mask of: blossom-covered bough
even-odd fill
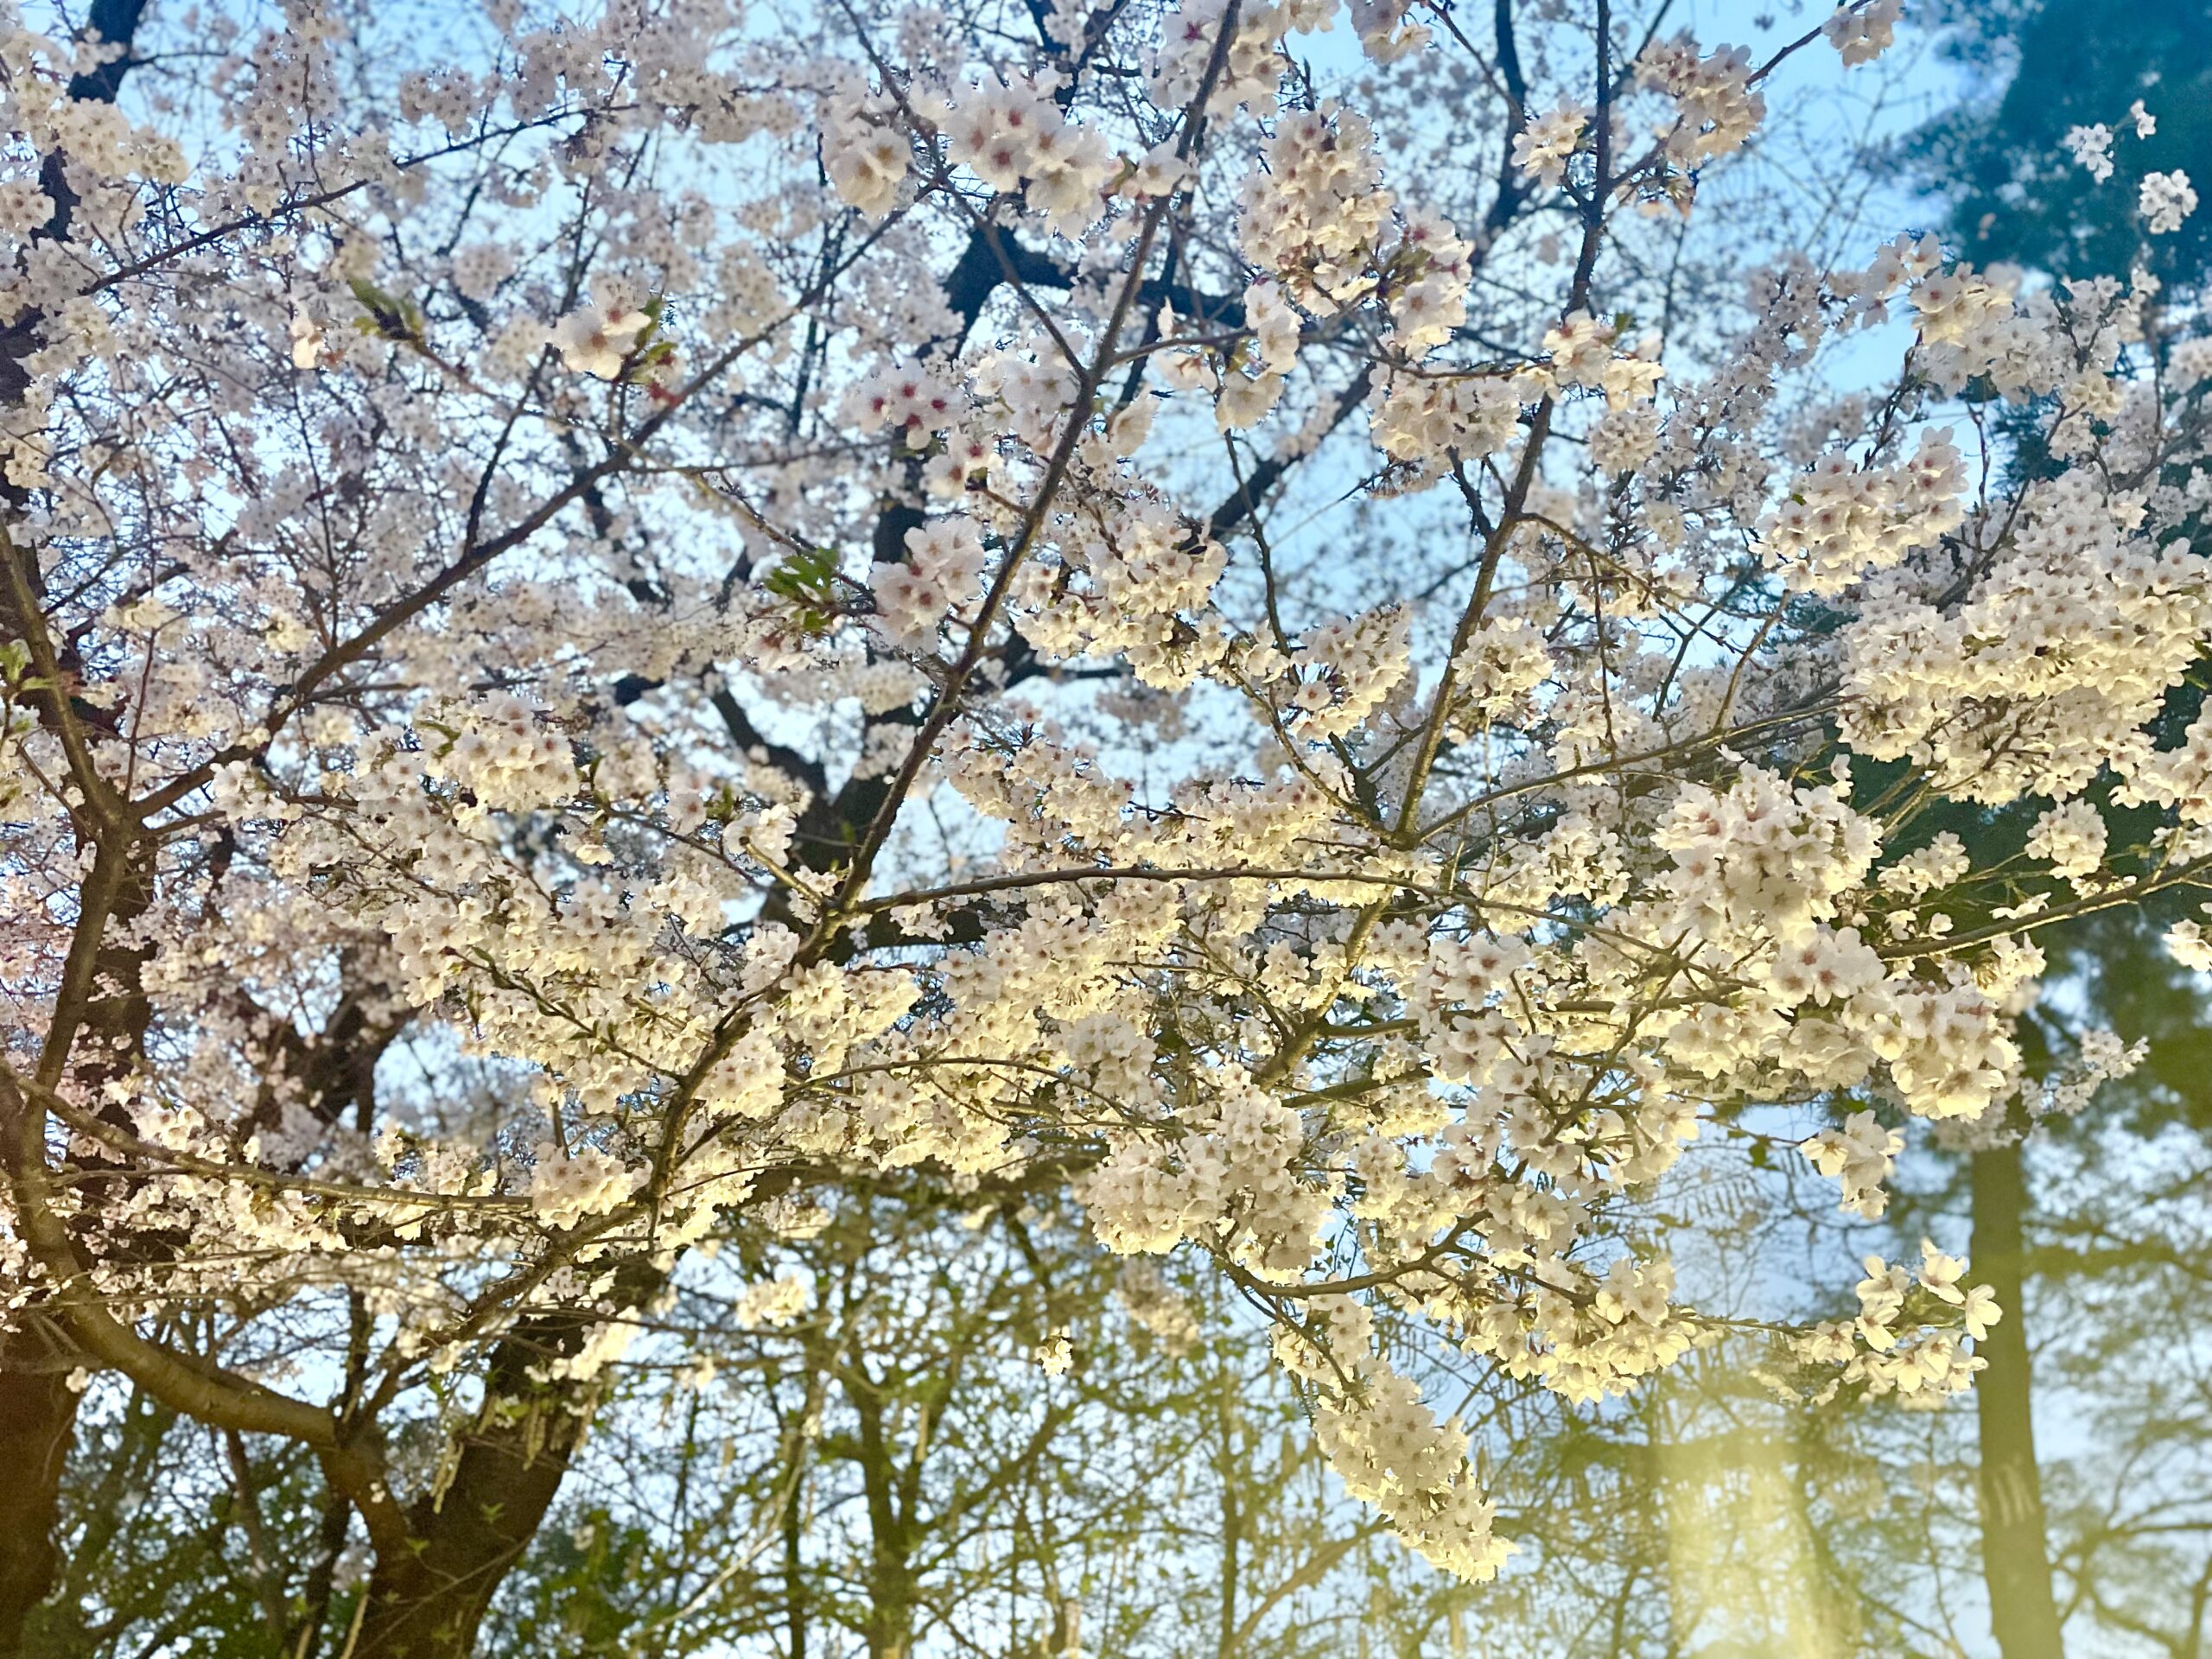
[[[2030,286],[1906,237],[1834,270],[1782,249],[1669,343],[1643,251],[1694,216],[1704,176],[1750,142],[1796,53],[1879,54],[1896,0],[1856,4],[1764,63],[1599,3],[1567,20],[1378,0],[925,8],[487,4],[480,29],[398,42],[369,10],[295,0],[280,16],[200,15],[199,55],[165,60],[160,12],[95,10],[92,32],[7,23],[5,632],[6,1357],[58,1444],[74,1409],[64,1369],[112,1369],[192,1419],[307,1446],[375,1554],[355,1654],[457,1653],[551,1500],[610,1365],[721,1240],[816,1228],[841,1189],[946,1185],[986,1203],[1071,1193],[1110,1252],[1204,1252],[1262,1317],[1344,1484],[1439,1567],[1479,1580],[1506,1555],[1466,1453],[1382,1336],[1407,1324],[1572,1400],[1621,1393],[1723,1331],[1769,1330],[1777,1385],[1935,1397],[1968,1387],[1993,1306],[1955,1256],[1868,1265],[1855,1316],[1800,1329],[1761,1309],[1682,1306],[1654,1192],[1700,1134],[1793,1141],[1864,1215],[1922,1120],[1967,1137],[2082,1101],[2130,1056],[2098,1037],[2059,1077],[2026,1077],[2008,1030],[2037,994],[2039,925],[2197,882],[2212,856],[2212,725],[2185,702],[2212,614],[2196,531],[2207,360],[2144,278]],[[1305,482],[1367,513],[1319,561],[1287,548],[1274,511]],[[2024,850],[1997,858],[1937,824],[2034,797],[2048,802]],[[429,1471],[397,1470],[397,1426],[429,1421],[447,1449]],[[2141,184],[2149,235],[2196,198],[2163,175]],[[1847,337],[1884,378],[1840,391],[1826,342]],[[16,1617],[41,1567],[10,1559]]]

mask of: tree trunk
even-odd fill
[[[785,1659],[807,1659],[807,1599],[803,1557],[805,1443],[803,1435],[792,1436],[791,1488],[785,1500],[781,1518],[785,1599],[788,1641]]]
[[[368,1602],[353,1659],[464,1659],[474,1651],[477,1632],[496,1590],[526,1548],[550,1505],[575,1446],[581,1440],[584,1421],[554,1405],[549,1409],[563,1421],[546,1425],[546,1443],[531,1459],[515,1434],[502,1430],[472,1446],[463,1463],[474,1462],[466,1484],[457,1478],[436,1513],[403,1547],[377,1555],[368,1586]]]
[[[1988,1363],[1974,1387],[1980,1445],[1979,1495],[1982,1524],[1982,1553],[1994,1636],[2004,1659],[2063,1659],[2063,1641],[2049,1563],[2044,1510],[2034,1444],[2029,1348],[2026,1338],[2023,1219],[2028,1196],[2020,1142],[1974,1153],[1971,1164],[1973,1222],[1971,1259],[1975,1278],[1993,1289],[2003,1316],[1976,1350]]]
[[[1217,1659],[1232,1659],[1238,1644],[1238,1608],[1240,1590],[1242,1522],[1238,1502],[1238,1479],[1242,1471],[1236,1454],[1236,1417],[1235,1389],[1237,1379],[1225,1373],[1217,1407],[1222,1452],[1217,1466],[1221,1484],[1221,1546],[1219,1623],[1216,1645]]]
[[[408,1541],[377,1554],[367,1589],[368,1605],[352,1652],[354,1659],[464,1659],[474,1651],[477,1632],[495,1592],[531,1542],[551,1504],[572,1454],[582,1437],[588,1414],[573,1414],[556,1393],[555,1399],[536,1402],[544,1439],[533,1458],[523,1427],[507,1422],[491,1428],[464,1452],[460,1471],[434,1511],[426,1499],[416,1505]]]
[[[906,1517],[899,1510],[897,1475],[883,1430],[881,1406],[871,1386],[848,1384],[860,1423],[861,1463],[870,1526],[869,1606],[863,1629],[869,1659],[908,1659],[912,1646],[914,1583],[909,1557],[910,1546]]]
[[[24,1623],[31,1610],[52,1591],[59,1575],[60,1556],[54,1535],[58,1517],[60,1488],[80,1395],[68,1387],[61,1368],[29,1332],[0,1333],[0,1656],[22,1652]]]
[[[375,1558],[367,1590],[368,1604],[349,1659],[467,1659],[494,1594],[541,1528],[601,1400],[603,1384],[597,1379],[536,1380],[550,1362],[580,1352],[607,1313],[563,1309],[524,1319],[494,1350],[486,1376],[486,1408],[442,1494],[425,1493],[409,1508],[404,1538],[379,1538],[371,1528]],[[616,1306],[626,1312],[646,1301],[666,1283],[666,1270],[634,1260],[619,1269]]]

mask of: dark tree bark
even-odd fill
[[[2035,1447],[2024,1288],[2024,1219],[2028,1196],[2021,1143],[2015,1141],[1974,1154],[1971,1165],[1973,1223],[1971,1260],[1977,1278],[1993,1289],[2002,1309],[2002,1319],[1976,1346],[1988,1365],[1975,1382],[1980,1449],[1979,1491],[1985,1575],[1995,1638],[2005,1659],[2063,1659],[2063,1637],[2051,1582],[2042,1491]]]
[[[533,1450],[521,1433],[505,1427],[488,1433],[464,1452],[461,1472],[434,1511],[426,1498],[416,1507],[408,1536],[397,1548],[378,1553],[368,1586],[368,1603],[353,1651],[356,1659],[461,1659],[474,1652],[478,1631],[498,1587],[527,1548],[550,1506],[586,1427],[588,1414],[571,1412],[560,1401],[533,1403],[545,1440]]]
[[[60,1555],[54,1537],[61,1477],[70,1446],[79,1395],[67,1387],[64,1366],[32,1331],[0,1333],[0,1655],[21,1652],[24,1624],[31,1610],[52,1591],[59,1576]]]
[[[496,1346],[486,1376],[486,1408],[459,1458],[453,1478],[442,1493],[424,1493],[408,1509],[402,1536],[371,1525],[374,1561],[353,1659],[467,1659],[493,1598],[543,1524],[601,1402],[603,1386],[598,1379],[537,1380],[548,1362],[579,1353],[606,1313],[563,1309],[527,1318]],[[618,1270],[615,1305],[628,1311],[652,1299],[667,1282],[666,1270],[634,1261]]]
[[[367,1591],[368,1603],[353,1651],[355,1659],[463,1659],[474,1651],[477,1635],[493,1595],[539,1529],[582,1439],[597,1401],[578,1397],[578,1389],[532,1385],[523,1373],[545,1352],[524,1338],[501,1344],[488,1373],[486,1395],[495,1414],[520,1404],[516,1414],[487,1419],[464,1450],[451,1484],[437,1497],[426,1494],[410,1508],[405,1537],[378,1541]]]

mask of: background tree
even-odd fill
[[[2212,252],[2202,220],[2145,246],[2136,212],[2136,182],[2144,174],[2183,169],[2194,180],[2212,179],[2212,115],[2207,115],[2207,52],[2212,46],[2212,13],[2196,3],[2112,10],[2075,0],[2004,0],[1987,6],[1935,6],[1929,15],[1971,89],[1955,109],[1912,134],[1899,155],[1912,181],[1945,205],[1962,254],[1978,262],[2012,261],[2063,276],[2120,270],[2133,260],[2146,260],[2160,277],[2196,285]],[[2073,130],[2101,127],[2111,136],[2110,153],[2126,175],[2124,188],[2106,188],[2069,153],[2067,140]],[[2129,112],[2139,103],[2152,114],[2156,131],[2139,137]]]

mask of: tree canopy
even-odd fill
[[[2199,99],[2091,76],[2037,114],[1924,135],[1959,188],[1957,234],[1872,230],[1840,256],[1806,252],[1761,150],[1797,87],[1885,71],[1897,0],[1859,0],[1754,51],[1680,33],[1664,6],[1306,0],[972,0],[899,9],[709,0],[404,10],[321,0],[180,12],[104,0],[88,15],[3,18],[0,332],[0,1431],[27,1478],[0,1496],[0,1649],[405,1657],[487,1652],[1337,1653],[1378,1635],[1411,1653],[1550,1620],[1566,1652],[1908,1649],[1941,1625],[1827,1556],[1898,1519],[1867,1494],[1867,1444],[1974,1413],[1986,1592],[2006,1659],[2058,1639],[2028,1376],[2033,1145],[2076,1155],[2086,1228],[2177,1111],[2075,945],[2115,916],[2193,1018],[2212,838],[2207,345],[2190,296]],[[1723,1594],[1738,1549],[1782,1551],[1791,1588]],[[2130,1342],[2186,1354],[2185,1315],[2144,1305]],[[2053,71],[2039,11],[2004,107]],[[1691,1574],[1621,1550],[1655,1516]],[[1726,1528],[1696,1513],[1712,1471],[1735,1497]]]

